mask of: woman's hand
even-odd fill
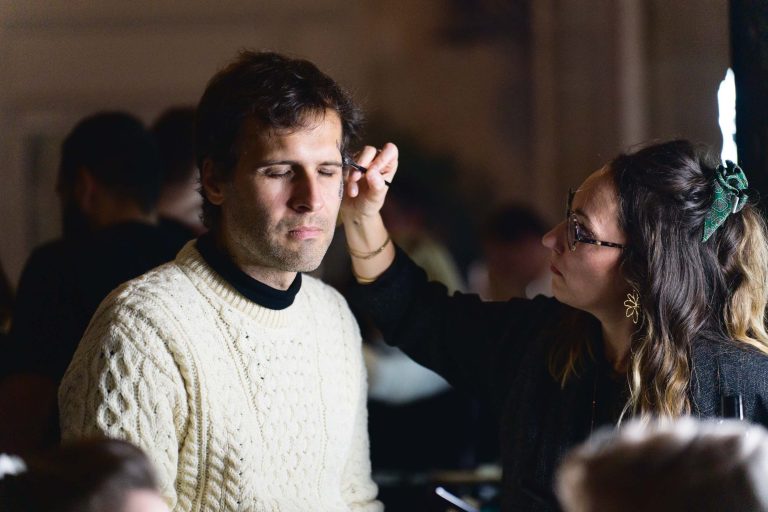
[[[398,151],[395,145],[388,143],[380,151],[370,146],[366,146],[357,157],[357,163],[368,170],[364,173],[358,170],[351,171],[347,179],[347,193],[342,202],[341,212],[348,248],[351,256],[353,272],[360,283],[371,283],[393,263],[395,256],[394,245],[383,223],[380,213],[388,188],[387,184],[392,181],[397,170],[398,160]]]
[[[342,203],[341,214],[343,221],[359,221],[365,218],[377,216],[383,205],[388,188],[387,183],[391,183],[397,170],[398,162],[398,149],[394,144],[388,142],[380,151],[371,146],[365,146],[356,159],[357,164],[368,169],[366,174],[353,168],[347,177],[346,186],[346,193]]]

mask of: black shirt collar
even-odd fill
[[[297,273],[293,283],[285,290],[280,290],[267,285],[251,277],[234,264],[230,256],[222,251],[216,244],[212,233],[207,233],[196,240],[196,246],[202,257],[217,273],[240,293],[250,300],[264,307],[275,310],[282,310],[292,305],[297,294],[300,289],[302,280],[302,273]]]

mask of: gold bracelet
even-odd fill
[[[380,247],[373,251],[368,253],[365,253],[354,250],[347,244],[348,251],[351,256],[355,258],[366,260],[370,259],[381,253],[391,241],[391,237],[388,232],[387,238]]]
[[[378,277],[376,277],[370,278],[361,276],[355,272],[354,268],[353,267],[352,272],[352,273],[356,280],[359,284],[370,284],[376,281]]]

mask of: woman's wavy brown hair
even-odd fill
[[[702,242],[704,220],[714,201],[714,175],[720,160],[705,148],[683,140],[652,145],[630,154],[622,154],[610,163],[619,198],[620,225],[627,237],[627,249],[623,252],[622,273],[630,285],[639,291],[643,320],[632,339],[629,375],[630,397],[626,409],[636,416],[653,415],[675,417],[690,412],[689,389],[691,374],[691,348],[695,340],[723,340],[751,345],[768,354],[768,335],[765,328],[765,311],[768,300],[768,241],[764,222],[755,207],[750,204],[738,213],[730,215],[706,242]]]
[[[720,160],[705,148],[683,139],[648,146],[632,153],[621,154],[609,164],[619,197],[619,224],[626,235],[626,248],[623,252],[621,268],[628,285],[639,291],[642,315],[631,344],[628,378],[630,396],[624,410],[636,417],[676,417],[690,412],[691,348],[696,340],[717,340],[748,345],[768,354],[768,335],[765,324],[765,313],[768,300],[768,238],[765,224],[756,207],[749,203],[740,212],[730,215],[706,242],[702,242],[704,220],[714,201],[713,179]],[[563,385],[588,355],[589,345],[582,340],[561,348],[550,361],[550,369]]]

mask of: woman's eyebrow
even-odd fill
[[[573,210],[573,212],[585,220],[584,221],[583,223],[588,230],[593,231],[594,231],[594,227],[589,216],[582,210],[579,208]]]

